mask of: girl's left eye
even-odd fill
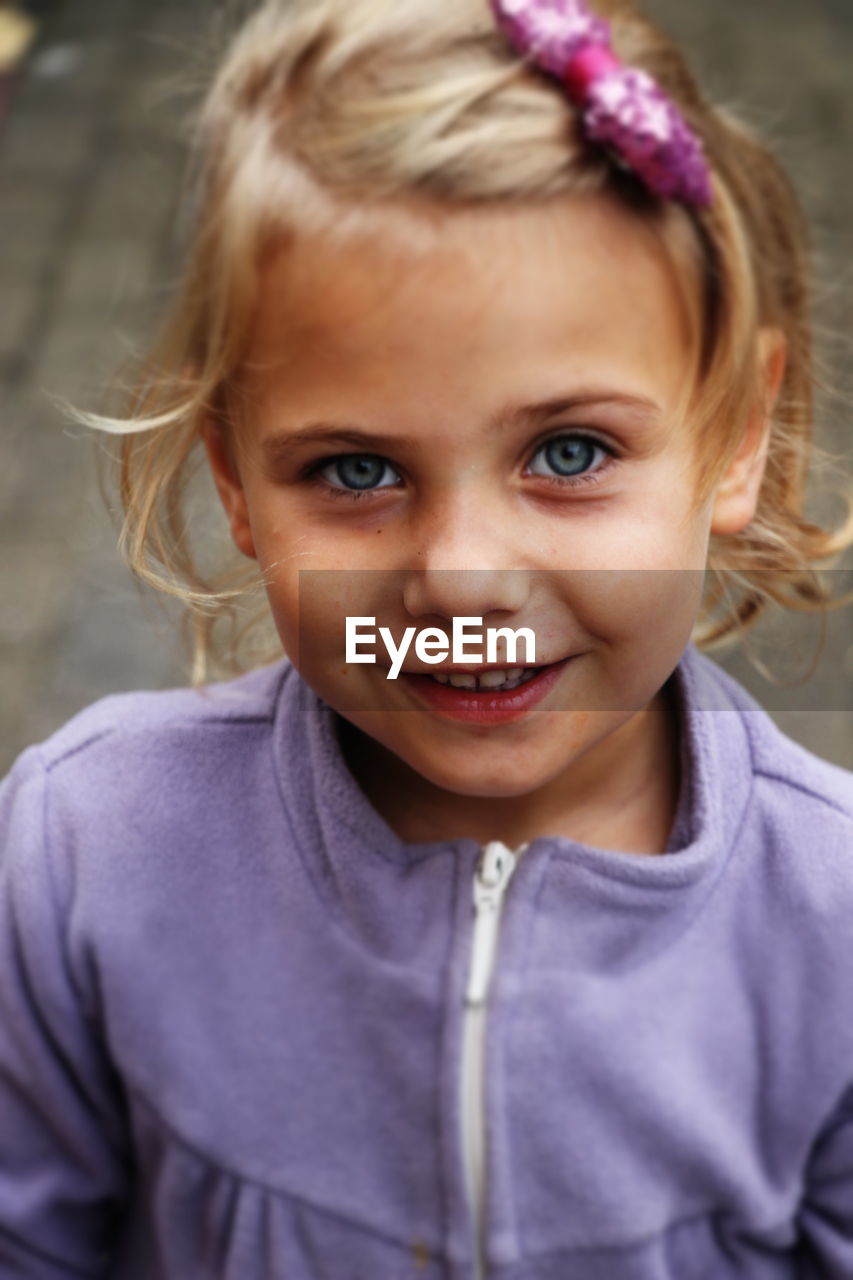
[[[613,456],[613,450],[596,438],[580,434],[564,434],[552,438],[541,445],[534,455],[528,469],[532,474],[566,482],[592,482],[597,479],[597,473],[606,468],[606,461],[600,461],[595,467],[596,454],[605,459]]]
[[[315,469],[315,473],[321,477],[336,496],[357,497],[364,493],[390,487],[398,483],[400,477],[388,461],[379,455],[367,454],[347,454],[332,459]]]

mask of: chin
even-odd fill
[[[527,795],[545,784],[551,776],[544,770],[539,773],[521,770],[517,762],[501,768],[490,767],[485,763],[479,767],[472,767],[470,760],[466,762],[468,767],[453,768],[450,761],[437,762],[408,759],[409,766],[431,784],[456,795],[478,798],[502,799]]]

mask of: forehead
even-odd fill
[[[259,395],[285,398],[296,408],[306,399],[314,410],[318,397],[328,408],[365,409],[378,398],[386,404],[407,405],[410,412],[446,401],[485,408],[485,397],[561,394],[569,383],[620,382],[624,390],[675,400],[683,392],[690,368],[690,319],[683,284],[661,240],[650,226],[606,196],[571,196],[541,204],[434,212],[414,225],[393,220],[344,241],[318,234],[272,253],[265,263],[248,364]]]

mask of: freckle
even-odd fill
[[[340,668],[340,674],[345,675],[349,675],[349,668],[346,664]]]
[[[382,528],[376,530],[377,535],[378,534],[380,534],[384,531],[381,529]]]

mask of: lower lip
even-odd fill
[[[415,697],[443,716],[454,720],[489,725],[506,723],[519,719],[544,699],[557,682],[571,657],[543,668],[536,676],[510,691],[462,689],[439,683],[427,675],[403,674],[398,678],[405,683]]]

